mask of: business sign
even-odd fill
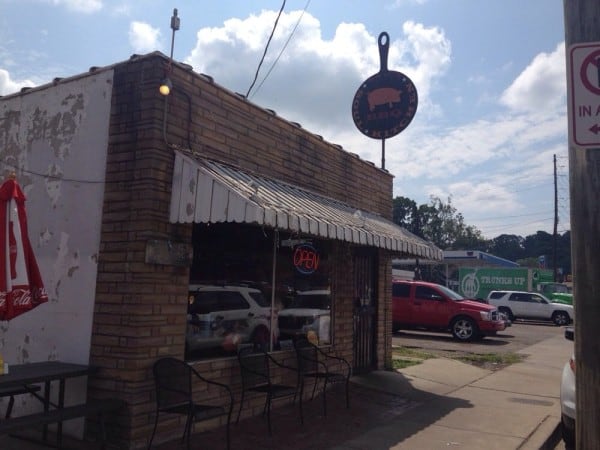
[[[311,244],[305,243],[306,244],[301,244],[295,247],[293,254],[293,262],[294,266],[298,272],[304,275],[309,275],[315,272],[318,268],[320,260],[320,256],[318,252]]]
[[[404,130],[411,122],[416,112],[418,103],[418,97],[416,88],[412,81],[404,74],[400,72],[387,70],[387,59],[389,48],[389,35],[383,31],[380,35],[378,40],[381,66],[380,71],[363,82],[355,94],[352,105],[352,117],[357,128],[366,136],[376,139],[384,139],[394,136]]]
[[[568,85],[570,90],[569,115],[570,137],[573,144],[584,147],[600,147],[600,42],[581,43],[570,46],[568,56]]]
[[[552,281],[553,271],[528,268],[473,268],[461,267],[459,270],[459,293],[467,298],[480,298],[485,299],[491,290],[506,290],[531,291],[536,290],[538,282]]]

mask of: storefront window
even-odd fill
[[[294,236],[243,224],[195,225],[193,236],[194,254],[189,287],[186,338],[186,356],[188,360],[233,356],[241,345],[251,345],[258,349],[275,350],[280,349],[280,342],[303,336],[320,345],[331,343],[332,294],[330,286],[330,273],[329,242]],[[273,261],[277,268],[273,275]]]

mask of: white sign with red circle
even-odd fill
[[[571,98],[569,105],[569,111],[570,137],[573,144],[585,147],[600,147],[600,42],[589,42],[572,45],[569,49],[568,60],[568,85],[570,90]]]

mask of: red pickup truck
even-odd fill
[[[494,306],[476,301],[466,299],[450,289],[444,286],[430,282],[397,280],[392,282],[392,318],[394,331],[401,328],[408,329],[424,329],[451,332],[455,339],[462,341],[467,341],[494,334],[505,329],[506,325]]]

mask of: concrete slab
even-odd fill
[[[377,371],[364,375],[356,375],[351,378],[352,382],[366,387],[396,395],[418,402],[427,400],[440,395],[445,395],[456,389],[454,386],[434,382],[417,378],[411,377],[401,373],[392,371]]]
[[[421,364],[398,370],[407,377],[423,379],[450,386],[459,387],[472,383],[492,373],[492,372],[472,365],[451,359],[445,358],[437,358],[433,359],[424,360]]]
[[[491,389],[485,389],[474,386],[467,386],[457,391],[453,394],[472,403],[476,406],[491,406],[510,410],[519,407],[531,408],[536,413],[544,412],[544,414],[555,409],[560,410],[560,402],[558,398],[502,391]]]
[[[384,427],[377,428],[371,432],[349,442],[345,442],[333,448],[333,450],[363,450],[384,449],[435,450],[439,449],[458,448],[465,450],[503,450],[518,447],[523,440],[494,433],[486,434],[459,429],[453,429],[435,424],[430,425],[425,428],[421,424],[405,418],[401,423],[397,423]]]
[[[560,383],[562,367],[551,370],[530,364],[519,363],[504,369],[495,373],[491,376],[475,381],[472,386],[489,389],[549,397],[558,398],[560,394]]]
[[[542,341],[518,351],[519,354],[527,355],[527,361],[534,363],[545,364],[551,367],[562,367],[560,362],[568,359],[571,355],[573,351],[573,342],[564,338],[564,335],[560,335]]]
[[[540,417],[547,417],[546,410],[538,406],[520,405],[515,405],[511,408],[504,406],[485,404],[477,402],[469,402],[469,408],[456,408],[450,411],[445,415],[436,419],[434,424],[453,429],[458,429],[493,434],[500,434],[517,438],[524,439],[540,424]],[[424,423],[431,423],[432,410],[444,408],[443,402],[447,399],[439,399],[422,407],[417,407],[410,411],[410,419],[416,421]],[[460,399],[466,400],[461,394]]]

